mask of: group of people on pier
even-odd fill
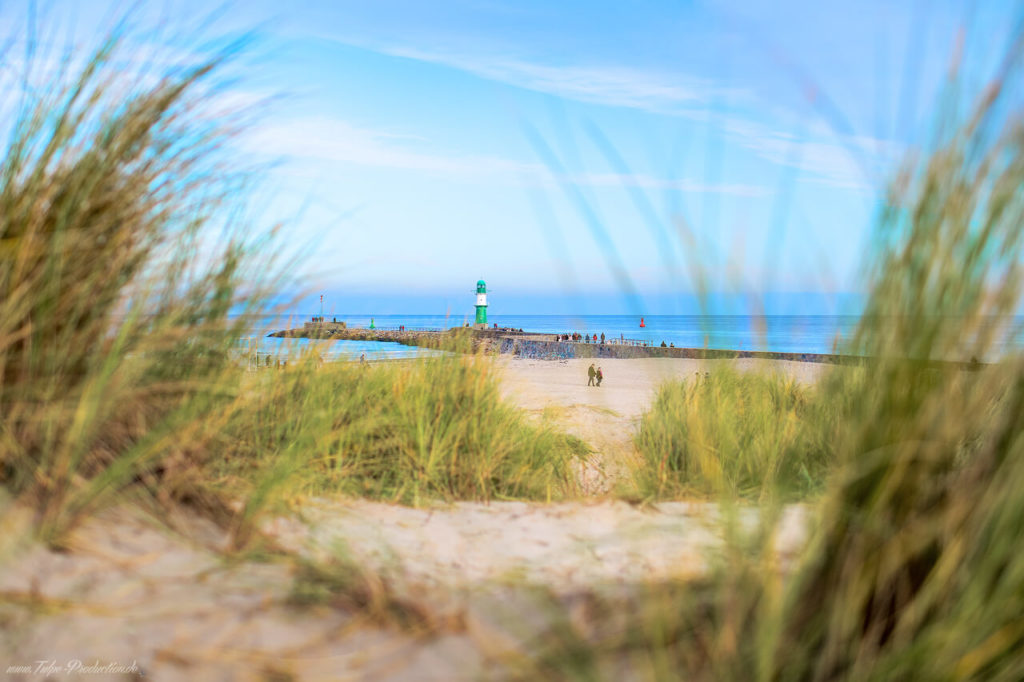
[[[577,332],[570,333],[559,335],[557,339],[559,341],[569,341],[589,343],[599,343],[604,344],[606,340],[605,334],[601,333],[599,338],[596,332],[592,336],[588,334],[584,335]]]
[[[620,339],[608,338],[607,341],[604,333],[599,334],[582,334],[578,332],[573,332],[556,335],[555,340],[561,342],[579,342],[591,344],[603,344],[607,343],[643,347],[651,347],[655,342],[647,340],[629,339],[625,339],[624,335],[620,334]],[[666,348],[675,348],[674,343],[666,344],[663,340],[659,347]]]

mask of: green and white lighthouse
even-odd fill
[[[479,327],[487,327],[487,315],[486,284],[484,280],[480,280],[477,282],[476,305],[476,310],[475,325]]]

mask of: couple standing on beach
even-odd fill
[[[588,386],[595,385],[595,377],[596,379],[596,386],[600,387],[603,377],[603,373],[600,367],[595,370],[593,362],[588,369]]]

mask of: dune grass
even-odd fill
[[[833,457],[828,444],[818,441],[811,424],[820,419],[815,390],[786,377],[739,372],[725,364],[705,377],[667,382],[661,386],[651,408],[643,416],[634,442],[640,455],[633,473],[641,495],[650,500],[698,495],[727,496],[754,499],[774,493],[786,498],[803,497],[820,490]]]
[[[100,48],[79,74],[62,74],[25,104],[4,148],[0,175],[0,482],[36,509],[42,534],[53,540],[104,499],[132,484],[168,502],[196,497],[194,469],[205,457],[204,445],[217,429],[206,417],[234,383],[229,350],[239,329],[227,316],[260,301],[261,283],[271,283],[268,271],[256,238],[243,237],[219,211],[241,178],[223,168],[220,149],[230,134],[228,121],[208,115],[204,102],[218,89],[212,73],[230,54],[230,48],[199,64],[168,68],[162,80],[147,84],[119,75],[113,63],[121,41],[116,37]],[[216,224],[220,240],[209,239]]]
[[[722,501],[773,482],[792,485],[808,460],[824,475],[811,540],[794,568],[780,567],[772,548],[777,505],[764,505],[761,535],[727,547],[710,577],[696,584],[651,586],[646,595],[619,609],[615,624],[596,633],[567,620],[564,637],[552,644],[528,675],[556,679],[619,679],[624,669],[642,679],[735,680],[1015,680],[1024,678],[1024,495],[1024,358],[1001,350],[999,324],[1019,311],[1024,260],[1024,128],[1017,108],[1000,99],[1001,88],[1020,76],[1014,52],[1001,79],[988,88],[966,122],[956,128],[944,121],[931,154],[906,168],[890,188],[868,256],[868,309],[845,352],[869,358],[860,368],[835,368],[810,391],[783,392],[784,383],[763,377],[713,376],[707,384],[670,384],[664,388],[639,435],[653,495],[691,487],[730,493]],[[985,358],[993,364],[963,368],[941,362]]]
[[[910,168],[895,184],[879,223],[871,263],[871,297],[852,349],[876,359],[867,374],[850,377],[834,375],[824,388],[842,406],[835,441],[838,472],[828,491],[818,532],[803,564],[779,604],[782,617],[760,662],[778,679],[802,679],[886,677],[1018,679],[1024,671],[1024,632],[1018,615],[1024,611],[1024,557],[1014,549],[1024,540],[1024,510],[1019,493],[1024,475],[1024,358],[998,356],[999,331],[991,322],[1014,314],[1020,305],[1024,255],[1024,126],[1017,115],[1006,116],[998,95],[1020,72],[1014,67],[989,88],[963,128],[942,128],[937,148],[916,168]],[[977,373],[938,368],[927,361],[971,357],[998,359],[998,363]]]
[[[288,372],[247,374],[233,348],[249,324],[238,314],[265,310],[268,295],[281,289],[290,265],[275,257],[279,245],[272,231],[259,232],[243,220],[247,177],[227,151],[238,120],[218,111],[219,75],[236,48],[229,47],[198,63],[160,67],[135,80],[115,67],[123,36],[116,36],[98,50],[79,73],[63,72],[24,105],[4,149],[0,175],[0,484],[36,512],[39,535],[54,544],[97,507],[129,498],[167,507],[186,503],[221,522],[250,530],[255,511],[289,492],[356,494],[411,504],[430,499],[558,498],[573,490],[567,464],[583,445],[544,426],[533,426],[500,399],[489,365],[481,357],[451,358],[377,368],[295,362]],[[460,330],[444,340],[450,350],[469,351],[470,338]],[[244,495],[242,520],[235,517],[240,495]]]
[[[338,493],[417,505],[429,500],[560,499],[574,492],[576,485],[570,462],[587,451],[581,442],[546,425],[533,422],[501,398],[495,369],[488,357],[466,354],[376,364],[299,362],[285,372],[261,372],[251,378],[224,431],[220,469],[259,487],[262,473],[276,471],[272,477],[293,494],[312,495]]]

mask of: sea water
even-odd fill
[[[489,325],[551,335],[577,332],[581,334],[604,334],[606,338],[637,340],[659,345],[663,342],[679,347],[805,353],[832,353],[842,349],[843,343],[851,338],[859,321],[858,316],[803,315],[748,316],[744,315],[652,315],[643,317],[634,315],[496,315],[488,317]],[[300,327],[312,317],[304,316],[251,317],[249,337],[244,342],[256,346],[259,352],[282,358],[293,356],[314,344],[325,359],[357,359],[364,354],[368,360],[394,359],[429,356],[439,352],[390,342],[350,341],[311,341],[303,339],[266,338],[266,334],[277,330]],[[351,328],[368,328],[371,323],[378,329],[439,330],[471,324],[473,319],[439,315],[336,315],[326,319],[345,323]],[[1024,350],[1024,317],[1016,317],[1006,322],[1007,333],[997,352]]]

